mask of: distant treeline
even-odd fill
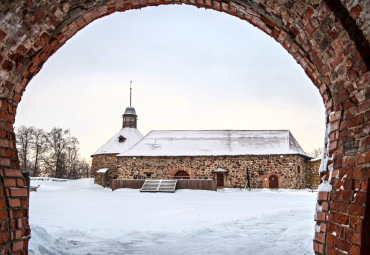
[[[89,177],[90,164],[79,156],[79,143],[76,137],[72,136],[69,129],[65,130],[55,127],[50,131],[46,131],[43,129],[32,126],[21,126],[15,129],[16,137],[16,141],[19,159],[21,164],[21,170],[24,172],[30,172],[30,175],[34,177],[49,177],[75,179],[85,177]]]

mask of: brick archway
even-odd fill
[[[169,173],[170,178],[175,178],[176,173],[180,171],[184,171],[189,174],[190,179],[194,179],[195,173],[196,171],[193,169],[186,167],[179,167],[177,168],[171,169]]]
[[[314,249],[317,254],[332,254],[336,251],[352,254],[370,254],[370,247],[365,244],[370,242],[370,193],[370,134],[369,126],[370,62],[369,44],[370,38],[370,3],[366,1],[326,0],[322,1],[284,0],[279,1],[259,0],[123,0],[84,0],[46,1],[19,0],[0,3],[0,175],[1,195],[0,224],[0,250],[5,253],[12,252],[26,253],[29,233],[28,216],[28,194],[19,167],[13,128],[17,106],[28,83],[36,75],[48,58],[81,29],[98,18],[120,11],[165,4],[186,4],[221,11],[245,20],[271,36],[287,50],[303,68],[308,76],[319,90],[326,108],[328,128],[327,150],[321,174],[324,180],[334,186],[327,185],[318,195],[318,209],[316,220],[319,231],[315,233]]]

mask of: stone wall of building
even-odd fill
[[[321,160],[316,160],[314,161],[307,161],[306,166],[306,187],[310,189],[317,189],[320,183],[320,179],[319,170],[321,162]]]
[[[247,176],[247,167],[249,171],[251,186],[253,188],[269,188],[269,176],[276,175],[279,179],[279,188],[294,188],[298,189],[306,187],[305,178],[305,157],[297,155],[250,156],[221,156],[169,157],[118,157],[118,179],[133,179],[139,176],[146,177],[150,174],[151,178],[158,179],[164,179],[173,178],[177,171],[183,170],[187,172],[191,179],[199,179],[212,178],[212,172],[218,168],[222,168],[228,171],[224,176],[224,187],[245,187]]]
[[[95,173],[94,182],[94,183],[104,187],[109,187],[110,185],[109,170],[105,171],[107,172],[101,173]]]
[[[108,168],[109,170],[109,174],[110,178],[117,178],[117,161],[116,154],[102,154],[100,155],[95,155],[92,157],[91,176],[97,177],[96,176],[96,171],[103,168]]]

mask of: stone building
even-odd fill
[[[207,131],[191,130],[171,130],[167,131],[152,131],[131,148],[117,156],[117,171],[119,179],[136,179],[148,178],[159,179],[180,178],[205,179],[217,177],[217,185],[225,187],[245,187],[248,175],[252,188],[306,188],[306,162],[310,159],[304,152],[289,130],[262,130],[258,131],[244,130],[211,130]]]
[[[320,179],[319,170],[321,163],[322,155],[319,156],[308,161],[307,160],[306,167],[306,183],[307,188],[312,189],[317,189],[320,183]]]
[[[116,155],[117,155],[129,149],[139,141],[143,136],[137,128],[137,117],[136,112],[134,107],[130,106],[126,108],[126,109],[123,115],[123,120],[122,129],[118,132],[96,151],[92,155],[91,176],[95,176],[95,182],[101,184],[102,186],[106,186],[106,183],[111,179],[117,178],[118,175],[117,170],[117,160]],[[103,172],[97,173],[98,169],[108,169],[107,172]],[[97,176],[99,175],[105,175],[103,176]]]
[[[313,175],[316,164],[309,163],[309,159],[289,130],[168,130],[152,131],[144,137],[137,129],[137,115],[134,107],[128,106],[123,115],[122,129],[110,139],[93,154],[91,173],[95,178],[95,182],[105,187],[110,185],[111,179],[170,179],[174,178],[191,179],[207,179],[216,178],[218,187],[245,187],[248,178],[252,188],[303,188],[312,187]]]

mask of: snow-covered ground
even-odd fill
[[[253,255],[264,254],[313,254],[312,243],[314,232],[314,213],[316,194],[305,190],[268,190],[262,189],[247,191],[236,189],[225,189],[217,191],[185,190],[178,190],[174,193],[140,193],[139,190],[123,189],[112,191],[93,184],[93,179],[82,179],[73,181],[60,182],[50,181],[32,181],[30,185],[40,185],[38,192],[31,192],[30,203],[30,222],[32,231],[29,246],[29,254],[88,254],[92,255],[103,254],[139,254],[143,255],[212,254],[249,254]]]

